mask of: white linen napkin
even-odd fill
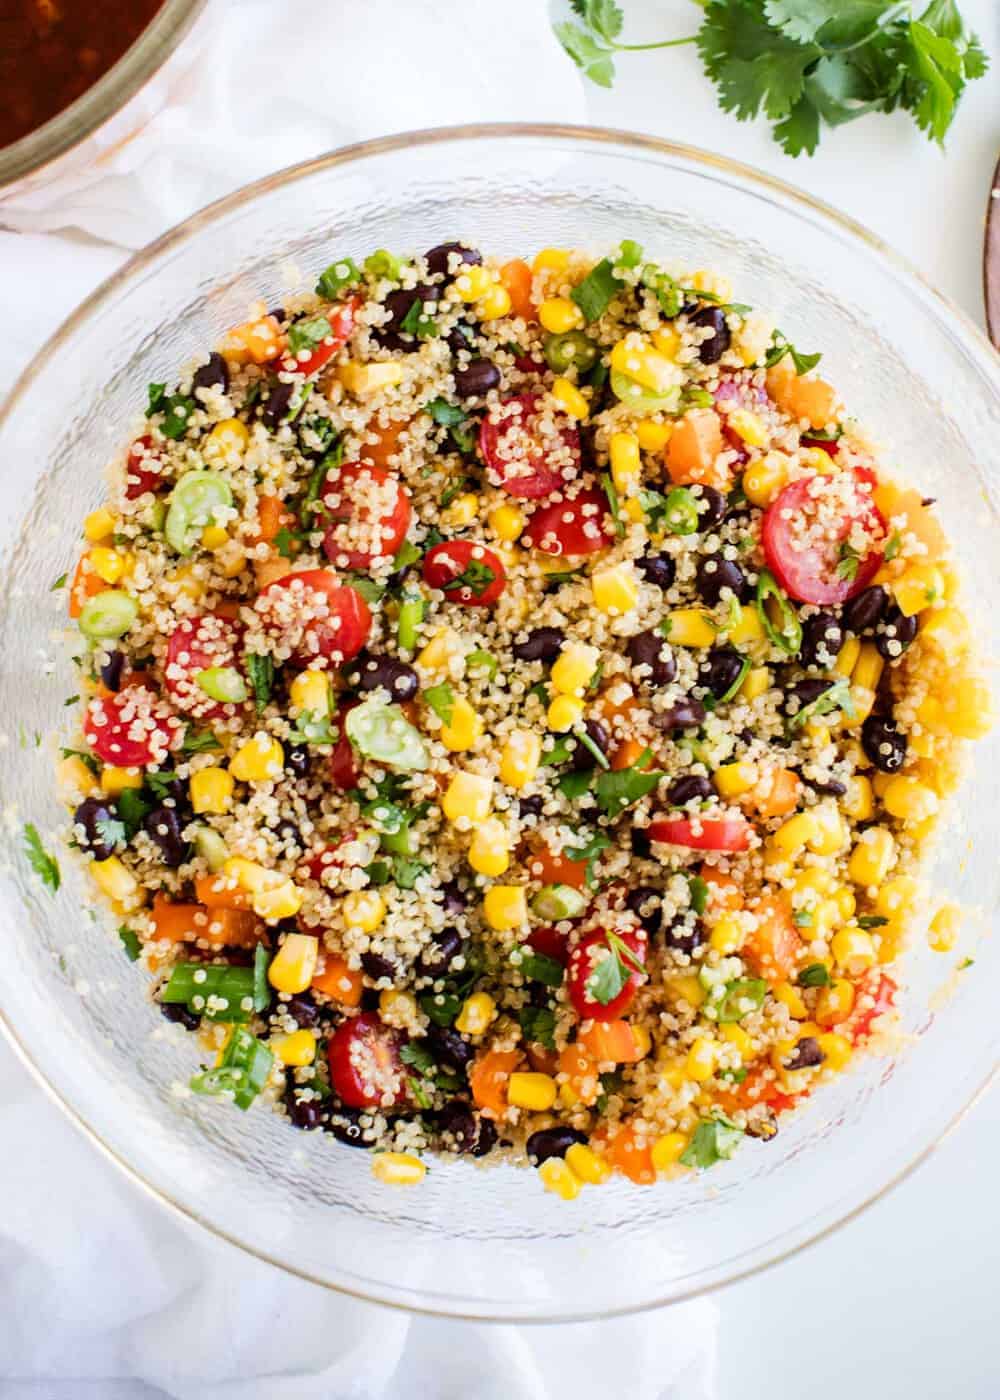
[[[259,1263],[167,1213],[121,1176],[81,1138],[0,1043],[0,1379],[0,1400],[417,1400],[600,1400],[619,1393],[633,1400],[714,1400],[716,1309],[707,1299],[634,1320],[541,1329],[467,1324],[413,1317],[340,1297]],[[0,242],[6,332],[0,343],[0,394],[68,311],[135,248],[211,200],[260,175],[351,141],[419,127],[493,120],[582,121],[586,111],[579,77],[553,40],[543,0],[282,0],[212,0],[218,8],[185,101],[157,115],[141,135],[88,172],[0,206]]]

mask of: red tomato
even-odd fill
[[[556,961],[565,967],[569,958],[568,943],[568,935],[560,933],[553,927],[541,927],[532,931],[525,943],[536,952]]]
[[[809,447],[818,448],[825,452],[832,458],[836,456],[838,448],[838,440],[820,439],[808,437],[803,437],[800,444],[804,447]]]
[[[91,699],[88,704],[83,726],[89,749],[106,765],[118,767],[144,767],[161,763],[169,751],[179,743],[183,734],[184,724],[154,692],[137,684],[117,693]]]
[[[870,1036],[873,1021],[878,1017],[887,1013],[894,1005],[898,987],[894,979],[876,969],[871,969],[860,978],[856,988],[856,1005],[850,1016],[842,1023],[835,1026],[834,1030],[848,1037],[854,1044]],[[872,1006],[862,1008],[857,1006],[857,1002],[869,996],[874,1000]]]
[[[299,869],[307,877],[320,884],[325,884],[323,877],[326,871],[339,868],[345,863],[344,847],[356,839],[357,832],[349,830],[339,840],[324,845],[309,853],[301,863]]]
[[[425,555],[422,568],[423,579],[429,586],[444,591],[447,601],[461,603],[467,606],[490,606],[500,597],[506,584],[506,572],[498,556],[483,545],[468,540],[453,540],[436,545]]]
[[[405,538],[411,516],[410,498],[397,475],[380,466],[356,463],[348,463],[330,473],[325,480],[321,498],[330,522],[323,541],[324,554],[339,567],[367,571],[377,562],[394,556]]]
[[[480,426],[479,449],[491,484],[499,486],[513,496],[524,498],[545,497],[578,475],[581,460],[579,435],[576,428],[565,425],[543,434],[539,421],[542,396],[530,392],[508,398],[488,413]],[[549,407],[546,418],[553,416]]]
[[[767,564],[780,586],[795,600],[816,604],[843,603],[867,587],[883,562],[881,544],[885,536],[885,520],[871,499],[871,473],[861,469],[850,474],[805,477],[786,486],[763,515],[762,540]],[[856,572],[844,572],[841,548],[857,522],[865,526],[866,534],[876,542],[858,562]],[[832,530],[819,519],[821,511],[830,507],[823,498],[831,495],[836,514]],[[847,489],[848,497],[846,504],[840,493]]]
[[[586,555],[609,547],[614,535],[605,494],[597,489],[583,490],[571,500],[561,500],[537,509],[529,521],[521,537],[521,544],[557,556]]]
[[[125,494],[128,499],[135,499],[148,492],[156,492],[164,482],[161,474],[162,460],[155,449],[152,437],[145,435],[135,440],[130,446],[126,466],[126,485]]]
[[[348,791],[357,788],[360,780],[361,770],[354,748],[347,734],[343,722],[346,715],[358,702],[354,701],[344,706],[337,712],[341,724],[340,733],[331,753],[329,764],[330,775],[334,785],[344,791]]]
[[[175,627],[168,642],[164,675],[165,684],[179,710],[198,718],[211,719],[234,713],[232,706],[211,699],[197,683],[198,672],[214,667],[234,668],[242,673],[240,644],[243,630],[239,624],[216,613],[185,619]]]
[[[363,647],[371,629],[371,615],[367,603],[358,591],[340,583],[334,572],[324,569],[313,569],[288,574],[268,585],[257,598],[255,608],[270,633],[281,638],[302,664],[320,657],[329,658],[336,666],[354,658]]]
[[[375,1013],[364,1013],[341,1024],[328,1042],[328,1059],[332,1087],[344,1104],[354,1108],[394,1107],[406,1103],[408,1096],[408,1077],[400,1055],[406,1040],[400,1033],[385,1025]]]
[[[304,359],[290,354],[283,356],[280,365],[281,370],[310,376],[315,373],[343,346],[353,333],[356,315],[362,304],[361,298],[352,297],[336,308],[325,314],[330,326],[330,335]]]
[[[737,852],[747,850],[749,843],[750,825],[739,815],[713,819],[701,818],[697,822],[684,818],[656,818],[644,829],[650,841],[677,845],[692,849]]]
[[[588,986],[595,972],[599,953],[614,958],[616,953],[609,950],[609,944],[604,931],[597,931],[584,939],[570,954],[567,984],[571,1003],[582,1020],[612,1021],[624,1015],[634,1000],[637,990],[647,979],[646,974],[638,971],[627,957],[619,953],[618,956],[628,976],[620,992],[604,1004],[592,996]],[[639,963],[646,962],[647,940],[643,929],[630,928],[615,931],[617,936],[631,952]]]

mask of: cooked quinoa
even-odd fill
[[[108,503],[87,517],[69,607],[86,641],[79,737],[60,774],[74,813],[69,831],[165,1016],[196,1034],[195,1091],[247,1106],[260,1096],[295,1127],[372,1149],[383,1181],[419,1180],[428,1151],[527,1162],[564,1198],[616,1171],[641,1184],[730,1157],[744,1138],[772,1139],[784,1114],[848,1064],[890,1017],[899,982],[895,967],[919,893],[919,854],[959,773],[963,747],[989,726],[989,692],[969,664],[970,636],[934,503],[887,477],[833,388],[763,313],[734,302],[726,277],[650,260],[628,241],[602,259],[559,248],[503,263],[455,242],[416,257],[341,258],[277,309],[263,303],[168,385],[151,385],[145,421],[114,466]],[[954,942],[955,911],[935,919],[939,947]]]

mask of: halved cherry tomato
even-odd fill
[[[612,950],[604,931],[597,931],[580,942],[570,955],[567,983],[571,1003],[582,1020],[612,1021],[622,1016],[631,1005],[639,988],[647,979],[647,975],[639,971],[627,956]],[[592,980],[596,967],[602,956],[619,959],[627,976],[620,991],[604,1004],[591,995]],[[645,961],[648,941],[642,928],[615,930],[616,936],[630,951],[634,959],[642,965]]]
[[[344,1104],[354,1108],[393,1107],[406,1103],[408,1096],[408,1077],[400,1054],[406,1040],[400,1033],[383,1023],[376,1013],[364,1013],[341,1024],[328,1042],[328,1060],[332,1087]]]
[[[242,628],[238,623],[214,613],[183,619],[174,629],[169,638],[164,671],[164,683],[178,709],[197,718],[212,719],[234,713],[231,705],[211,699],[197,682],[198,673],[211,668],[233,669],[242,674],[241,647]]]
[[[494,552],[482,545],[469,540],[452,540],[436,545],[425,555],[422,568],[423,579],[429,586],[444,591],[447,601],[461,603],[467,606],[489,606],[500,597],[506,584],[506,573],[502,562]]]
[[[130,447],[126,464],[126,485],[125,494],[128,499],[135,499],[147,492],[156,492],[164,482],[161,472],[162,459],[156,451],[152,437],[145,435],[133,441]]]
[[[324,875],[328,870],[337,869],[344,865],[346,860],[345,847],[356,838],[356,832],[350,829],[337,841],[325,844],[307,854],[298,867],[300,872],[316,883],[325,885]]]
[[[284,640],[303,664],[320,657],[328,658],[338,665],[354,658],[365,644],[371,627],[371,613],[365,600],[357,590],[341,583],[334,573],[325,569],[313,569],[288,574],[267,585],[257,598],[255,608],[269,631]]]
[[[703,818],[695,820],[684,818],[658,818],[649,823],[646,831],[649,841],[678,845],[691,849],[735,852],[744,851],[749,847],[750,826],[742,816],[728,816],[721,818]]]
[[[542,396],[528,393],[509,397],[490,411],[481,423],[479,450],[487,468],[487,476],[491,484],[499,486],[513,496],[531,499],[543,497],[564,486],[578,474],[581,460],[579,434],[576,428],[564,424],[544,435],[539,424]],[[553,415],[550,408],[546,413],[547,419]]]
[[[543,926],[531,931],[526,941],[526,945],[536,952],[554,960],[565,967],[569,959],[568,934],[560,933],[556,928],[549,926]]]
[[[83,727],[90,749],[105,764],[118,767],[144,767],[160,763],[169,751],[181,742],[184,724],[154,692],[137,684],[117,693],[92,698],[88,703]]]
[[[406,535],[411,516],[410,497],[398,476],[383,467],[354,462],[345,464],[329,473],[322,489],[321,498],[329,523],[323,542],[323,550],[327,557],[340,567],[363,571],[371,568],[375,563],[394,556]]]
[[[871,474],[859,469],[852,474],[804,477],[785,487],[763,515],[762,540],[766,561],[778,584],[796,601],[818,604],[843,603],[862,591],[871,581],[883,562],[882,543],[887,525],[871,496]],[[852,567],[845,569],[842,546],[859,522],[876,542],[863,558],[847,557]],[[832,526],[824,517],[832,509],[835,513]],[[842,495],[846,487],[848,500]]]
[[[780,895],[762,896],[751,907],[751,912],[756,916],[757,926],[747,935],[743,950],[744,957],[758,973],[772,982],[784,981],[794,975],[802,948],[801,938],[792,918],[790,906],[786,897]]]
[[[336,308],[325,314],[330,326],[330,334],[304,360],[288,353],[282,357],[280,364],[282,370],[310,376],[318,371],[346,342],[354,331],[356,314],[362,304],[361,298],[352,297]]]
[[[560,556],[584,555],[608,548],[615,536],[608,512],[607,498],[601,490],[583,490],[573,498],[549,504],[535,511],[521,536],[521,544],[549,554]]]
[[[330,757],[329,766],[330,777],[335,786],[344,791],[348,791],[357,788],[360,780],[361,768],[354,749],[343,722],[347,714],[358,701],[346,703],[338,712],[338,718],[340,722],[340,733],[335,743]]]
[[[871,1035],[873,1021],[878,1017],[887,1013],[894,1005],[899,986],[891,977],[877,969],[871,969],[862,976],[857,983],[855,1009],[847,1019],[835,1028],[855,1044]],[[872,997],[873,1004],[869,1007],[857,1006],[860,999]]]

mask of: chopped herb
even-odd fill
[[[369,604],[376,604],[381,600],[386,591],[386,587],[365,575],[349,572],[346,576],[346,582]]]
[[[604,931],[609,954],[596,962],[586,981],[586,995],[604,1006],[609,1004],[622,992],[629,980],[636,972],[645,977],[646,968],[620,936],[611,931]]]
[[[442,494],[440,500],[440,507],[443,509],[447,508],[464,489],[469,484],[467,478],[460,476],[451,482],[446,488]]]
[[[589,792],[591,783],[591,774],[587,772],[570,772],[561,776],[557,782],[557,786],[560,791],[568,800],[573,801],[577,800]]]
[[[50,591],[57,591],[61,589],[65,586],[67,579],[67,573],[63,573],[52,585]]]
[[[476,597],[480,597],[495,580],[496,576],[494,570],[480,560],[473,558],[468,563],[463,571],[448,582],[441,585],[442,589],[446,594],[459,589],[468,588]]]
[[[578,846],[564,848],[563,854],[571,861],[586,861],[586,880],[589,887],[593,888],[595,883],[594,874],[595,865],[601,854],[613,845],[612,840],[605,831],[592,831],[587,838]]]
[[[331,334],[331,327],[328,317],[323,314],[295,321],[289,328],[287,336],[287,347],[290,354],[297,357],[300,352],[310,352],[316,350]]]
[[[435,398],[424,405],[423,411],[429,414],[434,422],[442,426],[451,427],[463,423],[468,416],[465,410],[457,405],[451,404],[441,398]]]
[[[424,302],[418,298],[413,301],[400,325],[401,332],[415,337],[422,340],[432,338],[438,334],[438,326],[435,320],[425,315],[424,308]]]
[[[147,787],[152,791],[153,795],[161,801],[174,795],[174,784],[179,781],[177,774],[172,770],[146,771],[144,780]]]
[[[608,501],[608,505],[613,520],[616,535],[620,538],[625,535],[625,525],[621,512],[617,490],[609,474],[604,474],[601,478],[601,483]]]
[[[576,737],[578,742],[589,751],[598,766],[605,770],[610,769],[611,765],[605,754],[585,731],[581,731]]]
[[[840,547],[839,561],[836,570],[836,576],[844,581],[853,582],[857,575],[861,557],[858,553],[848,542],[844,541]]]
[[[709,889],[706,881],[701,876],[695,876],[688,879],[690,907],[696,915],[700,916],[704,914],[707,906]]]
[[[274,1061],[273,1053],[242,1025],[235,1025],[218,1064],[214,1068],[204,1069],[191,1078],[190,1087],[193,1092],[214,1097],[230,1097],[241,1110],[247,1110],[267,1083]]]
[[[310,448],[325,453],[333,447],[338,436],[331,420],[319,413],[300,420],[298,431],[301,439],[304,434],[311,434],[316,440],[315,446]]]
[[[63,707],[69,707],[77,703],[80,699],[79,693],[66,697],[63,703]]]
[[[680,314],[685,300],[683,290],[677,282],[664,271],[654,264],[647,264],[643,269],[641,276],[641,284],[654,294],[664,316],[672,320]]]
[[[548,1049],[555,1049],[555,1012],[549,1007],[538,1008],[529,1006],[521,1009],[518,1014],[523,1036],[526,1042],[539,1044]]]
[[[406,570],[422,558],[422,550],[414,543],[406,538],[401,545],[393,561],[392,567],[394,574]]]
[[[585,688],[585,695],[591,696],[597,693],[604,673],[605,665],[603,660],[599,662]],[[608,766],[605,762],[600,766]]]
[[[159,410],[166,396],[166,383],[150,383],[147,387],[148,400],[146,410],[146,416],[150,417]]]
[[[453,993],[426,994],[419,997],[419,1003],[422,1010],[435,1025],[446,1028],[452,1025],[463,1005],[463,997]]]
[[[91,772],[94,776],[98,776],[100,772],[100,764],[96,757],[93,753],[66,748],[61,748],[60,753],[63,758],[75,757],[80,759]]]
[[[552,572],[546,575],[545,582],[546,590],[553,588],[557,588],[579,576],[583,571],[582,567],[572,570],[558,571]]]
[[[736,1023],[762,1006],[768,990],[768,984],[764,979],[740,978],[724,984],[723,996],[713,1005],[709,1003],[720,1024]]]
[[[857,922],[860,928],[867,930],[877,929],[885,926],[890,922],[885,916],[870,915],[858,917]]]
[[[696,1129],[691,1142],[679,1159],[682,1165],[705,1169],[733,1156],[744,1136],[744,1130],[723,1117],[701,1121]]]
[[[634,766],[624,769],[600,773],[596,779],[595,792],[597,803],[608,817],[615,818],[629,806],[635,803],[654,789],[664,773],[658,770],[639,771],[652,758],[651,750],[647,748],[641,753]]]
[[[528,690],[527,695],[538,700],[541,705],[547,706],[549,702],[549,692],[547,687],[544,682],[538,682]],[[565,744],[569,741],[563,740],[556,740],[556,748],[560,743]]]
[[[399,1054],[402,1062],[416,1069],[423,1076],[427,1076],[434,1072],[435,1064],[434,1056],[426,1046],[418,1042],[411,1041],[404,1046]]]
[[[601,1090],[595,1103],[595,1109],[598,1114],[604,1114],[607,1110],[610,1096],[618,1094],[622,1088],[622,1078],[619,1072],[615,1071],[602,1074],[599,1078]]]
[[[814,923],[814,917],[811,910],[801,909],[794,912],[792,918],[796,927],[803,928],[811,928]]]
[[[25,851],[31,868],[40,878],[45,886],[55,893],[60,888],[61,876],[58,861],[45,850],[35,824],[27,823],[24,828],[24,837]]]
[[[428,688],[423,693],[423,698],[445,726],[451,723],[455,699],[453,690],[448,683],[442,683]]]
[[[124,789],[116,801],[116,811],[119,820],[114,823],[114,827],[120,827],[122,831],[118,835],[119,840],[130,840],[139,830],[145,818],[152,809],[151,803],[136,789]],[[113,829],[108,838],[108,844],[114,845],[116,833]]]
[[[395,856],[392,863],[394,881],[399,888],[405,890],[414,890],[417,880],[422,876],[429,873],[431,867],[427,863],[404,856]]]
[[[596,264],[583,280],[572,289],[570,294],[572,299],[579,308],[588,324],[598,320],[604,313],[622,285],[621,281],[614,275],[612,261],[606,258]]]
[[[746,1078],[748,1074],[748,1069],[744,1065],[737,1069],[728,1069],[717,1071],[717,1077],[722,1080],[735,1084],[741,1084]]]
[[[822,358],[822,353],[808,354],[800,353],[786,338],[781,332],[776,330],[773,336],[771,345],[765,357],[765,367],[771,368],[778,364],[787,354],[791,357],[797,374],[803,375],[817,366]]]
[[[219,750],[222,746],[211,731],[196,731],[189,727],[185,733],[182,745],[182,753],[198,753]]]
[[[175,394],[166,398],[161,405],[163,416],[161,431],[168,439],[177,440],[183,437],[189,425],[190,416],[198,406],[191,396]]]
[[[361,279],[361,272],[351,258],[347,257],[330,264],[320,275],[315,288],[316,294],[330,301],[336,300],[341,292],[347,288],[356,285]]]
[[[492,680],[498,669],[498,663],[496,659],[490,652],[477,648],[466,655],[466,664],[468,668],[484,670],[487,674],[488,679]]]
[[[797,980],[798,984],[803,987],[816,987],[829,986],[832,980],[828,969],[824,963],[813,963],[804,968],[798,973]]]
[[[475,420],[469,418],[462,424],[456,425],[451,428],[449,434],[452,442],[459,452],[466,455],[472,454],[475,450],[477,438],[477,430]]]
[[[274,536],[274,543],[280,556],[287,559],[292,558],[297,551],[295,547],[302,537],[298,532],[293,532],[283,525]]]
[[[958,970],[965,970],[974,965],[975,959],[967,956],[958,966]]]
[[[262,714],[270,699],[274,680],[274,659],[268,654],[260,654],[249,652],[244,657],[246,671],[254,693],[256,714]]]
[[[553,767],[560,766],[565,763],[571,758],[573,751],[573,745],[569,737],[561,736],[554,743],[551,749],[543,751],[542,760],[544,765]]]
[[[537,952],[526,946],[512,953],[511,963],[527,980],[536,981],[550,987],[555,988],[562,985],[565,974],[563,966],[556,960],[546,955]]]
[[[815,699],[804,706],[788,721],[787,728],[789,733],[793,733],[807,723],[818,717],[839,709],[849,720],[857,717],[848,677],[840,677]]]
[[[142,945],[136,933],[126,925],[118,927],[118,934],[124,949],[130,961],[136,961],[141,954]]]

